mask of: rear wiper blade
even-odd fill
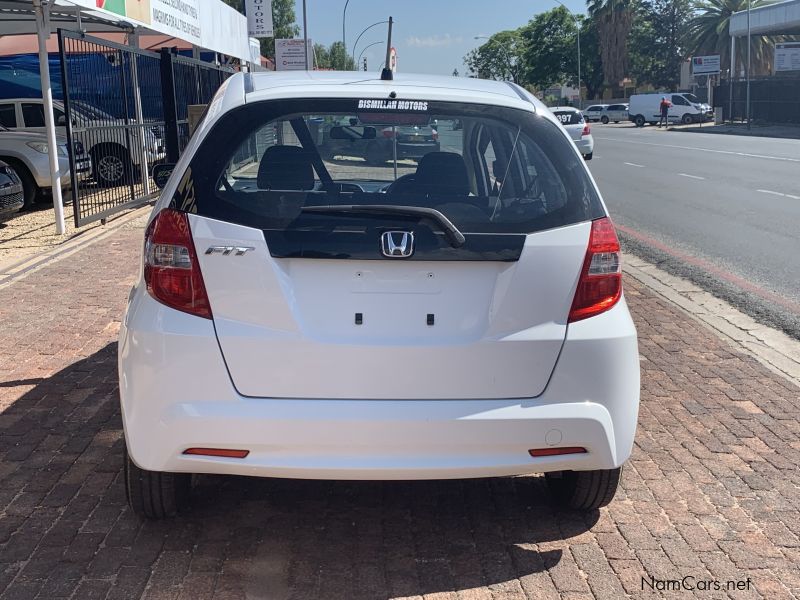
[[[465,237],[459,230],[446,216],[436,209],[423,207],[384,205],[320,205],[302,207],[301,211],[307,213],[334,214],[350,214],[372,216],[395,215],[417,217],[433,222],[440,227],[449,243],[453,248],[460,248],[465,242]]]

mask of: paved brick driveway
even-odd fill
[[[390,598],[607,598],[661,596],[642,587],[642,579],[671,580],[691,576],[686,583],[752,579],[750,591],[693,592],[704,598],[800,598],[800,421],[800,391],[709,334],[693,321],[628,280],[627,295],[640,331],[643,375],[643,401],[635,454],[623,477],[623,490],[611,506],[587,517],[552,510],[539,477],[455,482],[336,483],[201,477],[191,512],[169,523],[142,523],[125,508],[120,477],[122,440],[117,402],[115,340],[120,314],[138,266],[142,222],[0,290],[0,599],[47,598]],[[670,592],[668,597],[688,597],[692,592]]]

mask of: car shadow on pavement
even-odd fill
[[[0,595],[29,594],[36,587],[41,597],[82,596],[106,586],[110,597],[138,598],[146,588],[181,590],[181,597],[198,597],[212,585],[216,596],[251,598],[314,597],[337,598],[412,596],[489,586],[495,589],[553,586],[549,573],[564,571],[562,577],[581,577],[577,570],[560,566],[563,550],[597,523],[600,513],[574,513],[551,506],[542,477],[441,481],[381,482],[333,482],[196,475],[191,508],[174,519],[160,522],[141,521],[126,507],[122,475],[123,440],[118,398],[115,344],[111,344],[46,379],[0,382],[6,394],[15,387],[30,387],[0,413],[0,565]]]

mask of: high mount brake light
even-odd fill
[[[569,315],[568,322],[574,322],[600,314],[612,308],[618,301],[622,293],[620,246],[613,224],[607,216],[592,222],[589,242],[580,277]]]
[[[148,226],[145,238],[144,261],[144,276],[148,291],[154,299],[172,308],[197,316],[210,319],[212,315],[202,275],[194,248],[191,231],[186,213],[171,209],[163,209]]]

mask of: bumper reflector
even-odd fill
[[[529,450],[529,454],[533,457],[555,456],[558,455],[575,454],[588,453],[585,447],[556,447],[554,448],[549,448],[533,449]]]
[[[234,458],[246,458],[249,454],[249,450],[224,449],[210,448],[189,448],[182,453],[185,455],[195,455],[219,457]]]

